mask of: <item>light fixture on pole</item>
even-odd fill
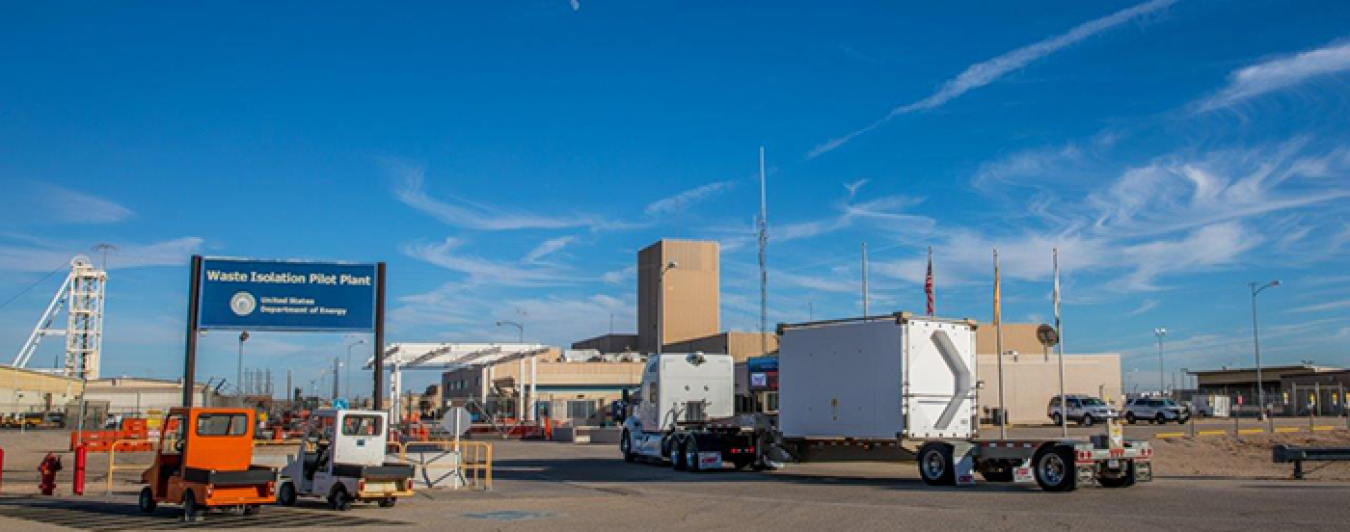
[[[1266,413],[1266,406],[1261,366],[1257,310],[1257,296],[1263,291],[1281,284],[1278,279],[1262,285],[1256,282],[1248,283],[1251,290],[1254,350],[1256,370],[1256,385],[1258,393],[1258,419],[1265,419]]]
[[[1159,394],[1162,395],[1166,393],[1166,386],[1165,382],[1166,376],[1164,361],[1164,357],[1163,340],[1167,333],[1166,328],[1155,328],[1154,333],[1157,338],[1160,374],[1160,383]]]
[[[1067,437],[1067,404],[1065,396],[1065,375],[1062,351],[1059,357],[1059,386],[1060,422],[1063,436]],[[1038,340],[1042,345],[1044,349],[1044,355],[1047,360],[1050,349],[1059,343],[1059,337],[1056,328],[1048,324],[1042,324],[1037,329],[1036,335]]]
[[[350,380],[351,376],[352,360],[352,348],[358,345],[362,345],[366,343],[364,339],[357,339],[357,341],[348,345],[347,352],[346,381],[344,385],[346,389],[346,395],[348,400],[354,403],[354,397],[352,393]]]
[[[497,326],[502,326],[507,325],[515,327],[518,329],[518,339],[519,343],[524,343],[523,338],[523,324],[514,321],[506,320],[496,321],[495,324]]]
[[[664,282],[664,277],[669,270],[678,268],[678,263],[672,260],[668,262],[659,270],[657,307],[658,313],[656,339],[656,354],[659,355],[663,352],[664,337],[663,327],[665,319],[664,296],[666,288]]]

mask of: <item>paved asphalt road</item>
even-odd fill
[[[538,442],[497,442],[497,480],[494,492],[446,491],[424,492],[392,509],[362,507],[343,515],[313,503],[296,508],[267,507],[258,518],[212,514],[201,528],[301,529],[305,528],[502,530],[747,530],[1031,530],[1054,529],[1109,530],[1345,530],[1350,522],[1350,484],[1173,477],[1160,470],[1158,481],[1123,490],[1083,489],[1067,494],[1045,494],[1033,486],[986,484],[968,488],[930,488],[921,483],[911,465],[874,463],[799,464],[771,474],[729,471],[689,474],[653,464],[624,464],[613,446],[583,446]],[[0,530],[91,529],[126,530],[181,528],[172,509],[163,508],[152,517],[137,514],[130,492],[110,497],[71,499],[0,498]]]

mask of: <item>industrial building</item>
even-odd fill
[[[1003,323],[1003,380],[1007,388],[1004,399],[1010,423],[1048,423],[1047,410],[1050,399],[1059,393],[1059,360],[1054,349],[1048,350],[1038,341],[1036,334],[1037,324]],[[1123,406],[1122,376],[1119,353],[1079,354],[1066,353],[1064,359],[1065,376],[1064,385],[1065,393],[1100,397],[1119,408]],[[978,356],[977,376],[983,384],[979,392],[980,411],[988,417],[999,405],[999,366],[996,327],[982,324],[976,331],[976,348]]]
[[[549,419],[568,422],[574,425],[596,425],[606,416],[606,405],[621,398],[623,390],[635,387],[640,383],[643,366],[641,356],[605,357],[595,350],[580,354],[575,351],[561,353],[553,349],[543,354],[521,354],[499,359],[489,363],[469,366],[445,372],[442,377],[443,399],[445,406],[463,406],[473,403],[484,412],[495,417],[512,418],[522,417],[520,397],[526,397],[523,419]]]
[[[1261,368],[1260,389],[1264,391],[1266,402],[1272,415],[1306,415],[1310,409],[1315,413],[1339,415],[1345,405],[1346,391],[1350,389],[1350,370],[1311,364],[1265,366]],[[1187,372],[1196,379],[1196,394],[1228,397],[1235,409],[1243,415],[1255,415],[1259,396],[1255,367],[1225,368],[1212,370],[1196,370]]]
[[[0,366],[0,414],[9,414],[31,412],[49,412],[63,410],[66,404],[78,400],[81,384],[80,379],[53,372],[43,372],[9,366]]]
[[[109,413],[115,415],[151,416],[156,417],[171,408],[181,406],[183,398],[183,387],[182,380],[169,380],[123,377],[96,380],[89,382],[86,394],[88,402],[102,401],[107,403]],[[200,406],[218,406],[222,403],[216,392],[205,383],[195,383],[193,403]]]
[[[664,345],[707,337],[718,333],[720,325],[720,286],[719,245],[715,242],[672,240],[663,239],[641,250],[638,254],[637,266],[638,328],[638,350],[644,353],[664,351]],[[663,349],[656,348],[659,341]]]

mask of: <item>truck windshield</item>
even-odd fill
[[[378,436],[381,430],[380,423],[380,417],[371,415],[347,415],[343,420],[342,434],[345,436]]]
[[[1105,403],[1101,400],[1097,398],[1085,398],[1081,400],[1081,401],[1084,406],[1104,406]]]
[[[243,414],[202,414],[197,418],[196,432],[197,436],[241,436],[245,434],[248,428],[247,417]]]

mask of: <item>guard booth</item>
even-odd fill
[[[747,359],[745,363],[737,364],[735,373],[736,413],[751,413],[778,414],[778,356],[761,356]]]

